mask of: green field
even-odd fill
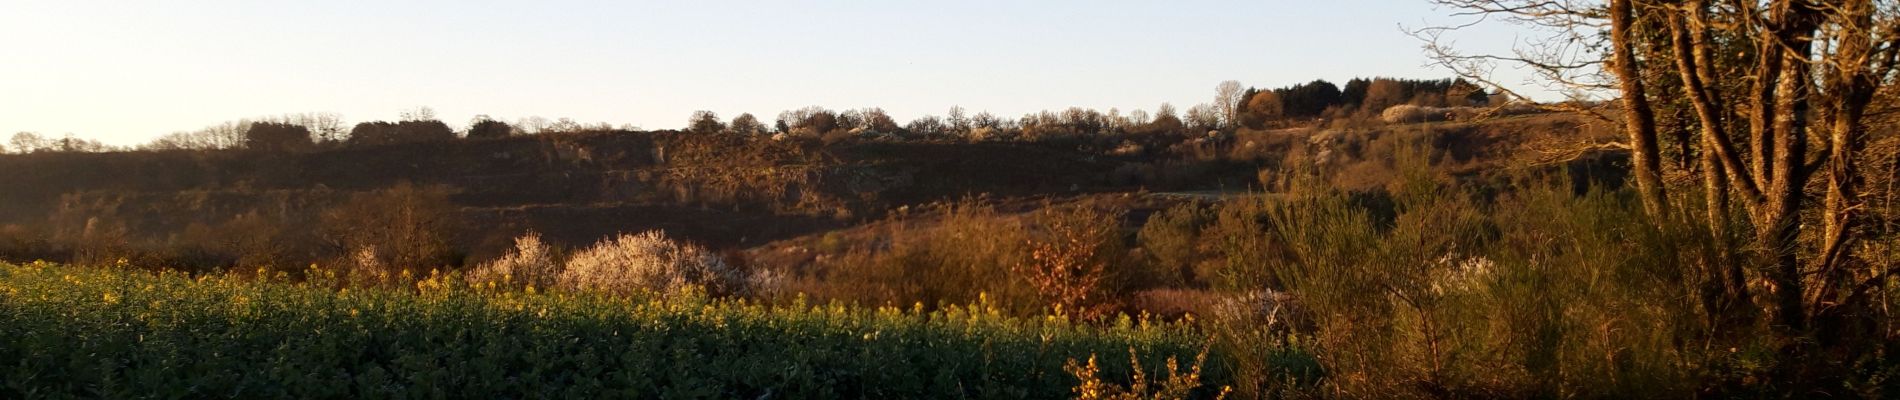
[[[1123,381],[1131,374],[1127,356],[1133,348],[1151,374],[1160,373],[1168,356],[1190,363],[1208,340],[1187,325],[1123,321],[1105,326],[1071,323],[1058,318],[1011,318],[977,305],[927,312],[828,305],[765,306],[691,296],[634,299],[553,293],[504,292],[442,284],[450,279],[421,279],[414,289],[333,289],[319,280],[297,283],[238,274],[202,276],[37,264],[0,266],[0,382],[0,398],[526,398],[530,397],[747,398],[1057,398],[1071,396],[1078,379],[1062,369],[1067,362],[1102,354],[1103,377]],[[1231,381],[1214,355],[1202,380],[1211,388]]]

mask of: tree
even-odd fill
[[[412,109],[402,111],[399,115],[401,121],[428,121],[437,120],[435,112],[432,108],[425,106],[419,106]]]
[[[1260,91],[1249,97],[1241,113],[1240,124],[1253,129],[1265,129],[1268,122],[1283,118],[1282,105],[1278,95],[1272,91]]]
[[[707,134],[718,133],[726,130],[726,125],[721,121],[716,113],[711,111],[701,110],[693,113],[689,120],[687,131],[695,133]]]
[[[934,116],[925,116],[914,120],[907,124],[904,129],[913,135],[929,137],[943,135],[950,131],[949,125],[941,118]]]
[[[1547,48],[1520,49],[1512,55],[1467,55],[1450,48],[1444,35],[1458,27],[1415,30],[1439,64],[1515,98],[1525,99],[1486,75],[1499,61],[1529,66],[1548,84],[1587,90],[1606,90],[1619,95],[1620,118],[1597,114],[1598,118],[1622,123],[1640,196],[1657,225],[1685,219],[1671,219],[1658,158],[1654,98],[1679,95],[1695,109],[1689,122],[1699,134],[1676,145],[1699,153],[1701,165],[1688,164],[1682,172],[1699,178],[1710,212],[1700,217],[1717,236],[1734,224],[1752,228],[1760,268],[1711,268],[1706,279],[1719,304],[1735,306],[1710,310],[1711,315],[1733,317],[1748,305],[1767,303],[1771,324],[1788,335],[1809,335],[1833,342],[1893,281],[1895,269],[1874,269],[1879,263],[1856,259],[1857,215],[1864,207],[1857,194],[1863,182],[1857,163],[1867,156],[1868,132],[1867,110],[1877,94],[1891,89],[1900,61],[1900,14],[1893,3],[1868,0],[1771,0],[1743,2],[1612,0],[1604,7],[1531,0],[1433,0],[1466,15],[1512,21],[1546,32],[1553,40],[1530,40],[1525,43],[1577,43],[1586,52]],[[1755,301],[1749,281],[1768,282],[1766,301]],[[1738,203],[1746,221],[1729,220]],[[1805,227],[1820,227],[1818,234],[1802,234]],[[1605,71],[1614,82],[1594,79]],[[1825,193],[1817,202],[1808,189]],[[1812,215],[1820,221],[1803,221],[1803,215]]]
[[[507,123],[492,119],[485,115],[477,116],[466,134],[469,139],[484,139],[503,138],[512,136],[514,132],[514,128]]]
[[[895,133],[899,131],[900,127],[896,121],[880,108],[874,107],[862,109],[857,111],[857,115],[861,118],[860,127],[874,132],[885,133]]]
[[[340,115],[333,113],[320,113],[287,114],[281,117],[268,121],[301,126],[306,128],[317,142],[328,143],[342,142],[348,138]]]
[[[1360,105],[1362,112],[1376,114],[1390,107],[1407,103],[1412,95],[1404,83],[1394,79],[1382,78],[1375,78],[1365,87]]]
[[[1004,128],[1004,124],[1002,120],[991,113],[987,111],[982,111],[971,118],[971,126],[979,128],[999,129]]]
[[[10,143],[15,152],[23,154],[39,152],[48,150],[52,147],[47,139],[37,133],[29,132],[18,132],[11,137]]]
[[[1216,95],[1212,106],[1217,113],[1219,118],[1218,126],[1222,128],[1229,128],[1234,125],[1238,118],[1238,111],[1246,100],[1242,95],[1244,89],[1240,82],[1232,80],[1227,80],[1218,84],[1216,88]]]
[[[277,122],[254,122],[245,132],[245,147],[252,150],[268,152],[291,152],[306,151],[315,146],[310,130],[303,126]]]
[[[547,118],[538,116],[530,116],[518,120],[514,125],[518,133],[523,134],[539,134],[547,132],[551,123]]]
[[[450,188],[434,186],[417,186],[404,182],[389,188],[353,194],[348,200],[322,213],[320,227],[321,235],[334,250],[357,257],[357,271],[385,278],[398,275],[403,270],[419,272],[442,266],[451,266],[457,262],[450,240],[459,223],[455,218],[455,205],[449,201]]]
[[[966,114],[966,110],[959,106],[952,106],[947,113],[946,122],[951,132],[960,135],[968,132],[972,127],[972,121]]]
[[[1165,102],[1156,108],[1152,121],[1145,126],[1145,129],[1154,133],[1179,133],[1184,126],[1183,121],[1176,115],[1175,108],[1170,104]]]
[[[749,113],[742,113],[733,119],[729,128],[734,133],[745,135],[755,135],[764,133],[766,128],[756,117]]]
[[[1609,15],[1611,30],[1612,59],[1609,64],[1620,85],[1622,107],[1624,112],[1626,125],[1625,130],[1630,139],[1632,170],[1645,210],[1652,216],[1660,217],[1666,209],[1667,200],[1661,177],[1660,154],[1654,112],[1648,101],[1648,93],[1644,85],[1635,53],[1635,21],[1632,0],[1610,0]]]
[[[584,129],[584,125],[569,117],[560,117],[545,126],[543,132],[577,132]]]
[[[352,129],[348,143],[352,145],[378,145],[435,141],[446,141],[455,139],[455,132],[440,120],[411,120],[398,122],[376,121],[359,123]]]
[[[780,122],[788,126],[790,135],[816,137],[830,132],[840,127],[838,116],[835,112],[818,106],[810,106],[801,109],[782,112],[778,118]]]
[[[1463,79],[1456,79],[1444,92],[1445,103],[1449,106],[1486,106],[1490,104],[1490,93],[1483,88]]]
[[[88,153],[112,151],[116,148],[95,140],[80,138],[71,133],[67,133],[60,138],[50,141],[51,147],[45,151],[69,153]]]
[[[237,120],[211,126],[188,132],[176,132],[162,136],[140,147],[147,150],[208,150],[237,148],[245,143],[247,133],[253,121],[247,120]]]
[[[1355,78],[1348,81],[1342,89],[1341,94],[1341,103],[1347,107],[1362,108],[1368,95],[1372,80],[1364,78]]]
[[[1191,127],[1195,129],[1199,132],[1218,129],[1221,123],[1221,118],[1216,106],[1205,104],[1198,104],[1188,109],[1185,115],[1185,122]]]
[[[1333,84],[1324,80],[1316,80],[1308,83],[1275,90],[1283,104],[1284,114],[1289,117],[1308,118],[1320,116],[1328,108],[1341,104],[1342,95],[1339,89]]]

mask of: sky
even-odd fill
[[[960,106],[1012,118],[1030,112],[1073,107],[1150,111],[1165,101],[1181,109],[1212,100],[1215,85],[1227,79],[1266,89],[1323,78],[1338,83],[1354,77],[1443,78],[1451,72],[1429,65],[1418,41],[1401,29],[1458,21],[1425,0],[1083,1],[302,1],[0,1],[0,136],[27,130],[48,135],[73,134],[122,146],[240,118],[308,112],[336,112],[350,123],[398,118],[400,112],[424,105],[455,127],[482,113],[508,122],[530,115],[658,129],[681,128],[694,110],[711,110],[728,119],[746,111],[770,122],[780,111],[818,105],[837,110],[879,106],[901,122]],[[1518,38],[1510,26],[1491,24],[1461,34],[1459,46],[1477,51],[1507,51]],[[1524,82],[1522,70],[1500,69],[1504,83]]]

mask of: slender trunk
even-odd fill
[[[1708,224],[1718,242],[1725,236],[1728,187],[1725,181],[1726,173],[1721,161],[1725,153],[1719,144],[1724,137],[1725,127],[1711,90],[1707,87],[1698,64],[1706,57],[1705,50],[1697,47],[1707,43],[1695,43],[1688,30],[1700,28],[1685,27],[1682,19],[1671,18],[1669,26],[1672,34],[1673,54],[1685,94],[1693,108],[1701,134],[1700,149],[1706,198],[1708,202]],[[1691,1],[1686,7],[1702,8],[1701,1]],[[1696,142],[1685,139],[1683,141],[1685,147]]]
[[[1689,71],[1685,71],[1684,81],[1692,90],[1688,93],[1703,127],[1703,140],[1710,142],[1703,151],[1717,160],[1727,174],[1718,176],[1727,179],[1727,188],[1739,191],[1745,205],[1759,198],[1760,185],[1756,181],[1758,175],[1751,173],[1730,136],[1730,122],[1723,111],[1727,105],[1720,95],[1719,91],[1709,86],[1716,78],[1712,69],[1715,62],[1710,56],[1714,43],[1709,37],[1707,17],[1707,4],[1705,0],[1692,0],[1688,5],[1688,26],[1684,28],[1690,43],[1688,54],[1677,54],[1690,62]]]
[[[1805,332],[1807,328],[1806,291],[1797,251],[1800,232],[1799,209],[1805,196],[1804,185],[1809,174],[1806,165],[1811,84],[1809,60],[1812,56],[1817,11],[1807,2],[1793,1],[1786,4],[1786,16],[1776,34],[1776,50],[1762,57],[1784,58],[1784,65],[1777,83],[1774,112],[1782,116],[1772,127],[1772,163],[1769,167],[1769,186],[1764,190],[1765,204],[1760,211],[1758,237],[1774,263],[1768,277],[1776,292],[1776,308],[1777,324],[1792,332]]]
[[[1614,56],[1612,69],[1620,81],[1626,133],[1630,136],[1633,174],[1646,212],[1652,217],[1661,218],[1667,211],[1665,190],[1662,183],[1659,160],[1660,156],[1655,119],[1652,108],[1648,101],[1635,54],[1633,0],[1611,0],[1610,5],[1611,33]]]
[[[1771,145],[1773,129],[1779,119],[1775,111],[1777,82],[1781,76],[1782,58],[1780,49],[1773,38],[1762,38],[1756,53],[1760,60],[1756,67],[1749,108],[1750,128],[1748,137],[1750,165],[1748,175],[1753,178],[1751,184],[1756,187],[1766,189],[1774,155]],[[1756,224],[1765,223],[1757,218]]]
[[[1825,166],[1827,191],[1823,201],[1824,221],[1820,268],[1814,304],[1834,303],[1836,291],[1854,285],[1844,264],[1852,255],[1852,232],[1859,201],[1859,174],[1856,156],[1864,149],[1866,140],[1861,121],[1878,85],[1878,79],[1866,65],[1871,56],[1873,44],[1868,32],[1849,30],[1836,35],[1836,52],[1825,89],[1832,93],[1829,104],[1829,157]],[[1845,14],[1857,16],[1853,25],[1867,26],[1871,19],[1871,3],[1865,0],[1848,2],[1843,8]],[[1832,330],[1832,324],[1822,323],[1821,330]]]
[[[1728,255],[1729,231],[1729,174],[1723,160],[1732,160],[1733,151],[1726,146],[1726,124],[1719,111],[1720,101],[1706,85],[1708,73],[1705,69],[1708,58],[1706,37],[1691,32],[1704,29],[1702,15],[1705,5],[1701,0],[1692,0],[1686,4],[1688,17],[1669,19],[1673,49],[1685,94],[1693,106],[1701,134],[1700,157],[1706,204],[1706,219],[1713,245],[1717,246],[1719,255]],[[1741,266],[1734,260],[1723,258],[1710,261],[1711,265],[1707,272],[1705,307],[1714,323],[1725,324],[1747,301],[1747,291]],[[1684,140],[1685,146],[1692,141]]]

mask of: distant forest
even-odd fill
[[[1448,114],[1455,108],[1504,105],[1506,98],[1461,79],[1420,80],[1389,78],[1354,78],[1342,86],[1323,80],[1272,89],[1245,88],[1237,81],[1220,82],[1212,101],[1179,110],[1172,104],[1162,103],[1152,111],[1072,108],[1026,114],[1013,119],[953,106],[944,116],[928,115],[900,124],[880,107],[834,110],[816,106],[780,112],[770,124],[748,112],[727,120],[710,111],[694,112],[680,131],[821,138],[831,140],[859,137],[931,140],[1028,140],[1081,135],[1150,134],[1284,128],[1342,121],[1377,119],[1394,106],[1408,105],[1407,111]],[[136,146],[114,146],[73,134],[51,136],[33,132],[17,132],[0,149],[3,153],[163,151],[241,149],[277,152],[295,152],[329,148],[467,139],[487,139],[562,132],[638,131],[637,126],[582,122],[567,118],[524,117],[511,122],[486,115],[477,116],[458,129],[438,119],[431,108],[420,107],[402,112],[398,121],[366,121],[351,125],[335,113],[299,113],[228,121],[196,130],[170,133]],[[1420,117],[1388,116],[1384,118],[1453,118],[1437,115]]]

